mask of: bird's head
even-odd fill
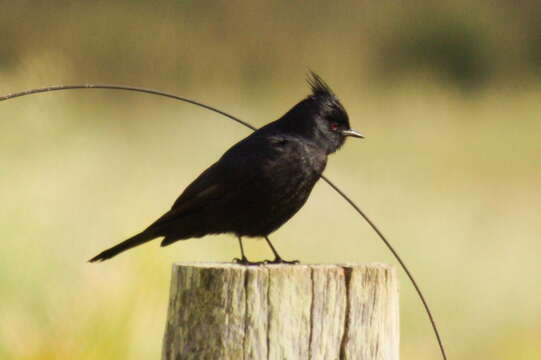
[[[264,127],[269,131],[277,131],[298,134],[314,142],[320,147],[325,150],[327,154],[335,153],[344,143],[347,136],[361,138],[365,137],[358,132],[350,128],[349,119],[347,113],[342,105],[329,87],[317,74],[310,72],[308,82],[311,87],[312,93],[297,104],[278,120]]]
[[[350,127],[348,114],[338,99],[334,94],[330,88],[317,74],[310,72],[308,82],[313,93],[304,100],[311,109],[313,125],[313,137],[318,143],[327,148],[327,153],[332,153],[336,151],[344,144],[346,137],[352,137],[363,138],[364,136]]]

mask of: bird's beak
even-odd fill
[[[364,136],[360,133],[352,129],[342,130],[342,135],[346,136],[350,136],[358,138],[364,138]]]

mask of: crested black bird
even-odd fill
[[[268,238],[270,234],[287,222],[305,203],[325,168],[328,155],[337,151],[344,143],[347,136],[362,138],[361,134],[350,128],[347,112],[329,87],[318,75],[311,73],[308,80],[312,93],[297,104],[279,119],[259,129],[233,146],[216,162],[195,179],[176,200],[171,209],[140,233],[98,254],[90,262],[106,260],[124,251],[159,237],[163,237],[161,247],[180,240],[202,237],[208,234],[231,233],[238,237],[242,258],[234,260],[243,264],[251,264],[245,255],[241,237],[264,237],[276,258],[269,263],[288,262],[282,259]]]

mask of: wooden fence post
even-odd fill
[[[183,360],[187,359],[210,360],[314,360],[318,359],[341,360],[399,360],[399,331],[398,286],[395,271],[389,266],[380,264],[360,265],[283,265],[243,266],[225,263],[183,263],[173,265],[169,307],[162,354],[163,360]]]

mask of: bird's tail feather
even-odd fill
[[[104,261],[113,257],[122,252],[151,240],[157,236],[152,232],[148,232],[144,231],[102,252],[96,256],[89,260],[89,262],[99,262]]]

